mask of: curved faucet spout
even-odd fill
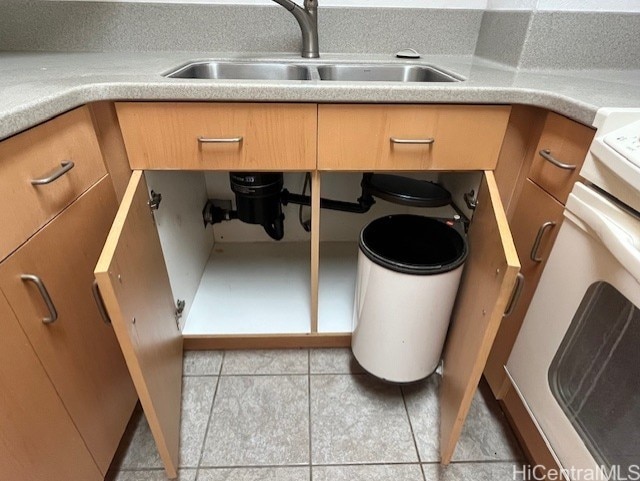
[[[302,37],[302,47],[301,56],[307,58],[319,58],[319,46],[317,22],[317,14],[318,0],[304,0],[304,9],[291,0],[271,0],[287,9],[295,18],[300,26]]]

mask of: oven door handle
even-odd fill
[[[640,251],[635,247],[634,237],[622,228],[610,220],[596,209],[575,196],[573,196],[570,212],[585,224],[594,232],[603,244],[622,266],[640,283]]]

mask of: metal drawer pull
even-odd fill
[[[43,185],[51,183],[59,178],[74,168],[75,164],[71,161],[62,161],[61,164],[61,168],[55,171],[47,177],[36,179],[31,180],[31,185]]]
[[[574,170],[578,167],[576,165],[568,164],[562,162],[555,158],[551,153],[550,149],[542,149],[539,153],[543,158],[555,166],[561,169],[568,170]]]
[[[94,299],[98,308],[98,310],[103,320],[107,324],[111,324],[111,320],[108,314],[98,286],[98,282],[94,279],[92,286],[92,291]]]
[[[239,137],[223,138],[213,138],[199,137],[198,140],[199,143],[241,143],[243,140],[243,136],[237,136]]]
[[[513,293],[509,302],[507,308],[504,313],[503,317],[507,317],[511,315],[515,309],[516,306],[522,293],[525,281],[524,275],[522,273],[518,273],[516,280],[516,284],[515,284]]]
[[[541,241],[546,231],[556,225],[556,223],[552,221],[548,221],[543,224],[542,225],[539,230],[533,244],[530,255],[530,259],[535,262],[542,262],[543,258],[538,256],[538,251],[540,247]]]
[[[49,294],[41,278],[35,275],[29,274],[23,274],[20,278],[24,281],[33,282],[36,286],[42,297],[49,311],[50,316],[42,319],[43,324],[50,324],[54,322],[58,319],[58,315],[57,311]]]
[[[419,139],[403,139],[394,137],[390,137],[390,139],[391,143],[398,144],[418,144],[429,145],[434,143],[435,139],[433,138]]]

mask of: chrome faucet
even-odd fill
[[[317,22],[317,14],[318,0],[304,0],[304,9],[291,0],[272,0],[287,9],[295,18],[299,24],[302,35],[302,48],[301,55],[305,58],[319,58],[319,46]]]

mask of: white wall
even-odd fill
[[[554,11],[598,11],[621,12],[640,12],[640,0],[487,0],[487,10],[521,10]]]

